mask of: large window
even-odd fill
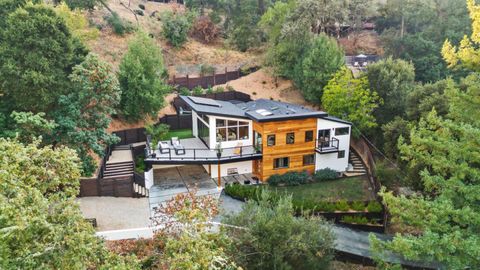
[[[313,132],[311,129],[310,131],[306,131],[305,134],[305,142],[309,142],[313,141]]]
[[[216,119],[216,136],[217,142],[233,141],[240,140],[248,140],[249,136],[249,123],[244,121],[230,120],[220,119]]]
[[[312,165],[316,162],[315,161],[314,154],[310,154],[308,155],[304,155],[303,158],[303,166]]]
[[[289,167],[289,158],[287,157],[283,157],[285,158],[278,158],[274,159],[274,163],[273,165],[274,169],[287,168]]]
[[[286,136],[286,144],[294,144],[295,140],[295,133],[287,133]]]
[[[274,146],[275,144],[276,138],[275,140],[275,135],[268,135],[267,138],[267,146]]]
[[[348,135],[349,133],[349,128],[347,127],[343,127],[345,128],[336,128],[335,131],[335,135],[337,136],[344,135]]]
[[[198,136],[205,144],[209,145],[210,142],[209,137],[209,126],[207,126],[204,122],[199,119],[201,118],[197,118]]]

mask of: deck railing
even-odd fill
[[[150,154],[145,158],[148,160],[198,160],[204,161],[223,160],[234,159],[238,158],[253,157],[261,156],[261,152],[256,150],[253,146],[238,146],[236,147],[226,148],[222,148],[221,154],[219,155],[217,149],[210,149],[192,148],[178,149],[176,150],[172,148],[164,149],[155,151],[155,155]]]
[[[332,138],[329,140],[317,140],[316,143],[317,148],[321,153],[326,152],[338,151],[339,149],[339,140],[336,138]]]

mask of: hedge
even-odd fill
[[[268,184],[273,186],[277,186],[283,184],[287,186],[294,186],[304,184],[308,182],[309,178],[309,176],[307,172],[288,172],[282,175],[276,174],[273,175],[268,178]]]
[[[313,177],[314,180],[320,182],[320,181],[333,180],[337,178],[337,173],[335,170],[328,168],[324,168],[326,169],[321,169],[316,171]]]
[[[370,201],[366,207],[364,201],[358,201],[348,202],[344,200],[336,202],[292,199],[292,203],[294,208],[297,212],[306,211],[331,213],[336,211],[345,212],[350,210],[361,211],[365,211],[365,208],[370,213],[381,213],[383,209],[382,205],[376,201]],[[234,198],[242,200],[257,200],[264,187],[253,185],[242,185],[237,184],[233,185],[227,185],[225,188],[225,193]],[[274,200],[278,200],[281,196],[275,193],[273,196]]]

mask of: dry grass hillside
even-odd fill
[[[170,74],[172,75],[181,71],[183,66],[199,65],[204,64],[234,67],[238,67],[239,63],[251,63],[257,61],[259,53],[245,52],[239,52],[229,48],[224,40],[220,38],[209,44],[204,44],[192,38],[181,48],[174,48],[167,43],[161,36],[162,23],[157,19],[161,13],[166,11],[179,12],[184,12],[184,6],[173,3],[162,3],[139,0],[108,0],[108,6],[122,18],[153,36],[158,45],[162,50]],[[105,20],[111,13],[105,8],[99,6],[96,10],[89,12],[87,16],[91,22],[101,29],[101,33],[98,39],[89,42],[88,45],[92,51],[98,54],[104,59],[117,67],[128,47],[128,42],[132,35],[128,34],[121,36],[115,34]],[[132,10],[139,10],[139,4],[145,5],[144,16],[134,16]]]

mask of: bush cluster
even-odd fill
[[[105,18],[107,22],[112,28],[114,32],[118,35],[124,35],[124,34],[133,32],[135,30],[133,25],[131,23],[120,18],[118,14],[114,12],[113,14]]]
[[[321,182],[320,181],[332,180],[337,178],[337,173],[335,170],[328,168],[324,168],[326,169],[321,169],[316,171],[313,177],[315,181]]]
[[[165,38],[175,47],[181,47],[187,40],[188,33],[192,25],[192,19],[190,13],[185,14],[173,13],[168,11],[161,14],[161,19],[163,24],[162,27],[162,33]]]
[[[269,177],[268,181],[269,185],[276,186],[281,185],[294,186],[304,184],[308,182],[309,178],[309,176],[307,172],[288,172],[286,173],[281,175],[277,174],[275,174]]]
[[[336,202],[305,200],[293,199],[292,202],[297,213],[301,213],[302,211],[319,212],[324,212],[329,213],[337,211],[346,212],[350,210],[361,211],[367,210],[371,213],[379,213],[383,211],[382,205],[376,201],[370,201],[367,206],[363,201],[358,201],[348,202],[344,200]],[[239,185],[226,185],[225,190],[226,194],[237,199],[246,200],[257,200],[263,188],[259,186]],[[276,193],[271,196],[276,200],[280,198],[279,194]]]

